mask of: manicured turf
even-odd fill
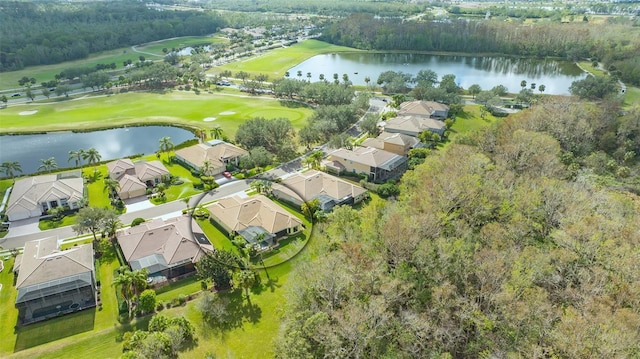
[[[201,289],[201,283],[197,276],[194,275],[187,278],[183,279],[179,281],[159,288],[156,292],[157,296],[156,299],[157,303],[162,302],[169,302],[173,299],[178,297],[179,295],[183,295],[187,296],[200,291]]]
[[[449,132],[449,139],[452,139],[459,135],[475,131],[488,126],[495,121],[495,117],[487,113],[486,119],[482,120],[480,110],[483,105],[465,105],[462,114],[458,115],[455,122],[452,126]]]
[[[191,46],[210,45],[214,43],[227,43],[226,35],[222,34],[215,34],[211,36],[191,36],[169,39],[145,44],[135,47],[139,51],[157,54],[159,56],[165,56],[161,49],[166,48],[170,51],[172,48],[178,49]]]
[[[18,312],[15,306],[17,291],[13,285],[14,275],[12,271],[13,267],[14,258],[10,258],[9,260],[4,260],[4,268],[0,274],[0,284],[2,285],[2,289],[0,289],[0,332],[2,336],[0,343],[0,357],[4,357],[13,351],[16,338],[14,328],[17,322]]]
[[[136,63],[141,54],[133,52],[130,47],[106,51],[90,55],[87,59],[70,61],[58,64],[29,67],[20,71],[3,72],[0,78],[0,90],[13,89],[21,89],[17,81],[24,76],[36,78],[36,85],[39,86],[41,82],[51,81],[55,79],[55,75],[58,74],[66,69],[80,67],[92,67],[99,63],[104,64],[115,63],[118,70],[123,68],[123,62],[129,59]],[[34,92],[39,93],[39,89]]]
[[[2,110],[2,121],[0,121],[0,132],[52,131],[80,128],[84,130],[135,124],[171,124],[210,129],[216,126],[222,127],[226,135],[232,137],[241,123],[250,118],[256,117],[275,118],[281,117],[288,118],[295,128],[302,128],[313,111],[308,108],[282,106],[279,100],[269,97],[230,95],[224,93],[196,95],[192,92],[174,91],[162,94],[156,93],[126,93],[109,96],[97,96],[52,103],[39,103],[22,106],[13,106]],[[20,115],[21,111],[38,110],[34,115]]]
[[[293,45],[289,47],[271,50],[264,54],[259,56],[252,57],[248,59],[223,65],[209,71],[211,73],[219,73],[224,70],[231,70],[234,74],[239,71],[243,71],[252,74],[257,74],[259,73],[268,75],[271,79],[283,77],[286,71],[307,59],[316,55],[325,53],[342,52],[356,52],[360,50],[341,46],[338,46],[315,40],[307,40],[303,42]]]

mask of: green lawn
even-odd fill
[[[226,234],[222,231],[216,226],[211,223],[208,219],[204,220],[199,220],[198,223],[204,232],[207,237],[211,242],[213,246],[217,249],[227,250],[239,254],[239,250],[231,241]]]
[[[0,283],[3,287],[0,290],[0,332],[2,336],[2,340],[0,340],[0,357],[4,357],[13,351],[16,338],[14,328],[17,322],[18,314],[15,304],[17,293],[13,284],[14,279],[14,275],[12,271],[14,259],[13,257],[8,260],[4,261],[4,268],[0,274]]]
[[[95,166],[88,167],[83,170],[83,176],[95,177],[95,181],[87,184],[88,196],[88,202],[91,207],[103,207],[112,208],[108,195],[104,188],[104,180],[108,175],[108,169],[106,164],[97,167],[97,171]]]
[[[247,72],[253,75],[261,73],[268,75],[271,79],[283,77],[286,71],[309,58],[319,54],[338,52],[357,52],[357,49],[334,45],[320,41],[314,40],[307,40],[289,47],[271,50],[261,55],[252,57],[246,60],[239,61],[230,63],[217,67],[209,72],[219,73],[224,70],[229,70],[235,73],[239,71]]]
[[[166,162],[166,155],[162,155],[161,158],[163,164],[172,175],[179,178],[183,181],[183,184],[169,186],[165,191],[165,199],[161,200],[157,198],[152,199],[151,202],[155,204],[159,204],[173,201],[178,199],[190,197],[201,192],[202,191],[194,189],[193,184],[201,181],[192,175],[190,171],[178,163],[170,162]]]
[[[141,45],[136,47],[137,50],[150,53],[153,53],[159,56],[165,56],[161,49],[166,48],[170,50],[174,48],[178,49],[190,46],[210,45],[214,43],[227,43],[229,42],[225,34],[216,34],[209,36],[191,36],[175,38],[153,42]]]
[[[55,79],[55,75],[69,68],[82,67],[92,67],[99,63],[106,64],[114,62],[119,70],[123,68],[123,62],[130,59],[136,63],[140,54],[134,52],[129,48],[121,48],[119,49],[106,51],[90,55],[89,58],[65,62],[58,64],[46,65],[30,67],[17,71],[3,72],[0,78],[0,90],[15,89],[20,88],[18,80],[24,76],[36,78],[36,85],[39,86],[41,82],[50,81]]]
[[[459,135],[466,133],[473,132],[490,125],[496,118],[490,114],[487,114],[486,119],[481,119],[481,110],[482,105],[465,105],[463,108],[463,113],[457,116],[455,122],[449,131],[449,139],[452,139]]]
[[[17,132],[66,130],[80,128],[86,130],[137,124],[153,124],[176,125],[209,129],[220,125],[227,136],[233,137],[239,125],[250,118],[256,117],[273,118],[284,117],[289,119],[295,128],[301,128],[306,124],[306,120],[312,113],[312,109],[301,107],[288,107],[281,105],[280,101],[274,98],[217,93],[213,94],[202,93],[198,96],[192,92],[180,91],[174,91],[166,93],[126,93],[108,96],[85,97],[62,102],[46,103],[37,103],[21,106],[13,106],[2,110],[2,121],[0,121],[0,133]],[[29,110],[38,110],[35,114],[29,115],[19,114]]]
[[[201,291],[201,283],[197,276],[194,275],[181,280],[159,288],[156,292],[157,296],[157,302],[169,302],[180,295],[185,295],[185,296]]]

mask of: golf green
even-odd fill
[[[239,125],[248,119],[256,117],[273,118],[288,118],[295,128],[301,128],[312,113],[312,109],[305,107],[288,107],[275,98],[245,95],[234,91],[225,89],[222,93],[196,93],[183,91],[174,91],[162,94],[156,93],[125,93],[112,95],[86,96],[82,98],[14,106],[4,109],[0,113],[0,133],[41,132],[47,131],[108,128],[136,124],[171,124],[208,129],[220,126],[228,136],[233,136]]]

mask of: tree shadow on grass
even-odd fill
[[[307,104],[303,102],[295,100],[280,100],[279,102],[281,106],[289,108],[308,108],[311,107]]]
[[[242,327],[246,321],[254,325],[261,320],[262,314],[262,310],[258,305],[253,303],[249,300],[245,300],[242,290],[234,290],[229,292],[219,293],[219,302],[224,304],[225,314],[222,316],[218,316],[215,321],[203,319],[203,333],[211,334],[215,335],[224,341],[230,330]]]
[[[88,331],[94,330],[95,314],[96,308],[89,309],[70,314],[42,322],[36,323],[22,327],[16,329],[17,336],[14,348],[14,352],[16,352],[40,345],[71,336]]]
[[[279,278],[275,277],[268,276],[268,280],[264,281],[259,285],[257,285],[252,288],[251,289],[251,293],[258,295],[262,293],[263,291],[268,290],[273,293],[278,287],[279,289],[282,285],[279,282]],[[268,267],[263,270],[268,271]],[[260,268],[256,268],[256,270],[258,269]]]

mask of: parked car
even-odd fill
[[[216,83],[218,84],[216,85],[223,86],[231,86],[231,83],[227,81],[220,81]]]
[[[223,176],[227,178],[231,178],[232,177],[230,172],[226,171],[224,173],[223,171]]]
[[[19,93],[15,93],[11,95],[12,99],[14,97],[19,97],[22,95]]]

